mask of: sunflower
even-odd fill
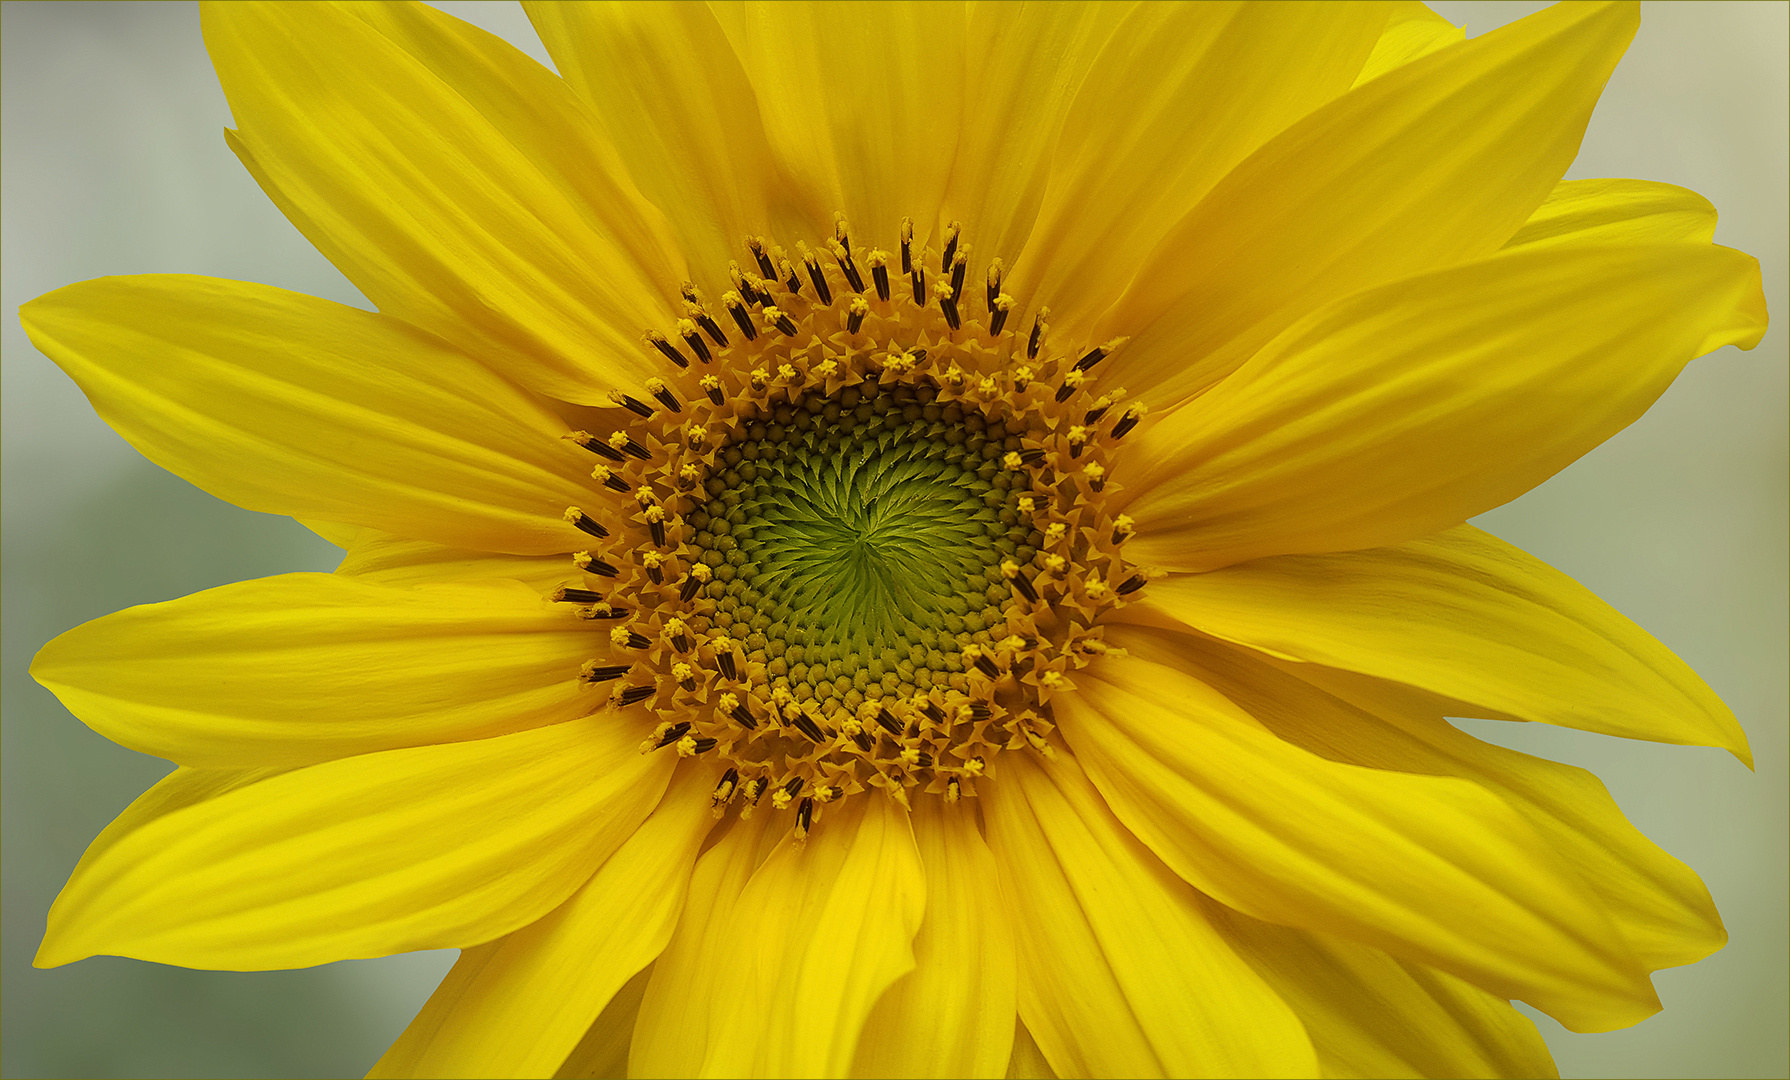
[[[46,645],[32,671],[101,735],[180,764],[96,839],[51,911],[40,965],[106,953],[197,967],[258,971],[441,947],[465,952],[375,1075],[1538,1075],[1553,1066],[1519,999],[1582,1032],[1629,1026],[1659,1009],[1647,973],[1703,958],[1726,939],[1702,882],[1634,830],[1589,773],[1472,740],[1444,716],[1533,721],[1749,755],[1735,718],[1679,659],[1566,576],[1463,522],[1529,489],[1638,417],[1692,357],[1764,334],[1757,264],[1712,243],[1714,211],[1691,191],[1632,180],[1561,181],[1601,88],[1637,26],[1632,4],[1561,5],[1471,41],[1418,4],[528,6],[562,79],[493,37],[421,5],[241,4],[207,6],[204,34],[237,121],[230,145],[282,211],[377,305],[373,313],[252,284],[172,275],[101,279],[50,293],[22,311],[31,339],[79,383],[103,418],[152,460],[237,505],[296,516],[348,548],[340,570],[251,581],[101,618]]]

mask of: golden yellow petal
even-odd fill
[[[724,1001],[742,992],[740,972],[716,962],[741,944],[731,940],[734,914],[749,879],[787,826],[787,820],[766,807],[759,809],[751,819],[728,818],[723,827],[727,830],[698,860],[691,878],[684,909],[671,940],[654,964],[634,1024],[628,1060],[630,1074],[642,1077],[692,1077],[699,1074],[712,1039],[716,1016]]]
[[[684,265],[665,217],[637,192],[591,111],[564,82],[504,41],[423,5],[228,3],[201,9],[206,43],[237,124],[230,144],[287,217],[381,309],[488,359],[535,389],[572,401],[601,405],[617,382],[635,383],[657,371],[657,361],[640,342],[641,331],[675,319]]]
[[[1173,575],[1149,585],[1151,606],[1191,629],[1286,660],[1343,669],[1411,685],[1459,704],[1461,715],[1539,721],[1624,737],[1679,744],[1720,746],[1751,764],[1746,739],[1732,713],[1696,674],[1667,648],[1575,581],[1525,552],[1470,526],[1460,526],[1424,539],[1370,551],[1266,559],[1202,575]]]
[[[1314,665],[1279,661],[1198,636],[1143,627],[1113,626],[1106,639],[1142,659],[1175,668],[1211,686],[1283,739],[1334,761],[1420,774],[1463,777],[1488,789],[1524,817],[1573,866],[1602,903],[1647,969],[1693,963],[1722,946],[1727,936],[1706,887],[1692,870],[1660,849],[1631,825],[1596,777],[1584,770],[1484,743],[1447,724],[1440,702],[1397,684]]]
[[[521,581],[541,595],[548,595],[561,585],[584,588],[585,579],[566,555],[537,556],[496,554],[398,537],[372,529],[360,530],[346,547],[345,556],[334,573],[377,584],[399,586],[505,578]]]
[[[1290,1009],[1230,947],[1203,914],[1198,897],[1115,818],[1073,758],[1059,751],[1051,761],[1018,754],[1001,756],[999,779],[979,786],[990,844],[1001,872],[1019,951],[1019,1010],[1025,1024],[1058,1074],[1076,1076],[1315,1076],[1317,1063],[1301,1025]]]
[[[564,508],[590,499],[588,454],[564,439],[565,424],[481,364],[394,319],[271,287],[178,274],[98,279],[65,287],[23,305],[20,317],[33,342],[79,384],[101,417],[149,459],[213,494],[249,509],[363,526],[463,547],[534,554],[570,551],[584,536],[563,520]]]
[[[1386,26],[1354,83],[1359,85],[1438,50],[1465,40],[1465,27],[1456,26],[1417,0],[1398,0],[1393,6]]]
[[[1239,162],[1303,116],[1347,90],[1386,22],[1387,6],[1376,3],[1213,3],[1141,4],[1117,27],[1089,71],[1063,123],[1043,202],[1008,291],[1031,305],[1048,304],[1055,336],[1076,340],[1118,298],[1139,266],[1168,231]]]
[[[1563,180],[1505,245],[1506,249],[1524,246],[1623,243],[1708,243],[1713,237],[1717,222],[1716,209],[1698,193],[1676,186],[1652,181],[1619,179]]]
[[[639,1009],[652,969],[650,963],[618,991],[553,1076],[557,1080],[624,1080],[628,1075],[629,1047]]]
[[[1058,1080],[1058,1075],[1052,1068],[1023,1022],[1016,1020],[1012,1051],[1006,1073],[1007,1080]]]
[[[1541,203],[1574,157],[1593,105],[1639,23],[1635,4],[1562,4],[1402,66],[1343,95],[1286,130],[1226,176],[1199,205],[1173,225],[1094,336],[1132,335],[1132,342],[1111,360],[1111,377],[1136,392],[1178,401],[1223,378],[1298,318],[1341,296],[1494,252]]]
[[[823,207],[844,212],[862,246],[892,249],[902,217],[913,217],[919,243],[933,230],[954,158],[964,100],[964,8],[960,3],[861,4],[832,0],[812,3],[753,2],[743,6],[729,35],[754,87],[769,143],[783,173],[812,182]],[[805,236],[786,237],[784,242],[825,240],[834,232],[829,219]]]
[[[1376,949],[1337,938],[1255,920],[1207,899],[1206,912],[1227,939],[1292,1007],[1300,1017],[1316,1049],[1324,1077],[1386,1078],[1391,1077],[1557,1077],[1553,1061],[1533,1022],[1505,1001],[1450,975],[1421,965],[1403,963]]]
[[[345,550],[351,546],[360,536],[362,526],[310,519],[298,521],[307,529],[332,544]]]
[[[655,810],[573,897],[536,921],[498,940],[467,950],[409,1026],[368,1075],[374,1077],[547,1076],[560,1067],[624,985],[657,956],[673,933],[700,845],[715,822],[708,805],[719,772],[692,761],[681,766]]]
[[[591,625],[518,581],[394,588],[328,574],[291,574],[221,587],[160,604],[131,608],[76,627],[48,643],[33,662],[32,674],[90,727],[120,745],[188,765],[227,768],[301,765],[371,751],[481,738],[572,720],[591,711],[603,698],[578,678],[580,665],[592,656]]]
[[[616,2],[570,4],[529,0],[523,6],[565,80],[589,103],[640,192],[666,214],[695,280],[712,298],[733,287],[725,269],[731,259],[751,268],[744,237],[796,231],[806,239],[831,236],[831,210],[805,189],[806,179],[781,172],[769,148],[755,92],[713,12],[704,3]]]
[[[915,970],[895,983],[881,996],[865,1025],[850,1072],[852,1077],[1001,1077],[1006,1070],[1015,1021],[1015,956],[1012,930],[998,906],[999,886],[994,860],[983,839],[971,807],[926,797],[914,801],[912,824],[925,875],[925,916],[913,940]]]
[[[943,205],[944,219],[964,222],[979,265],[997,256],[1012,267],[1030,235],[1049,181],[1055,150],[1068,108],[1116,26],[1136,5],[1129,0],[1090,4],[976,4],[969,7],[966,46],[967,81],[962,109],[962,129]]]
[[[1377,770],[1328,761],[1280,739],[1205,684],[1177,670],[1136,658],[1109,656],[1077,676],[1085,690],[1064,697],[1056,715],[1065,737],[1120,819],[1183,878],[1211,897],[1258,919],[1336,935],[1455,973],[1500,996],[1524,999],[1578,1032],[1629,1026],[1659,1010],[1659,1003],[1631,947],[1568,863],[1519,815],[1481,786],[1459,779]]]
[[[1126,558],[1172,570],[1199,571],[1269,555],[1358,549],[1399,542],[1446,528],[1524,493],[1638,418],[1721,328],[1734,326],[1760,290],[1758,263],[1740,252],[1704,244],[1529,247],[1360,293],[1329,305],[1290,328],[1221,384],[1145,429],[1127,451],[1138,535],[1127,545]],[[1765,330],[1761,321],[1731,341],[1749,348]]]
[[[911,943],[923,917],[926,880],[906,811],[892,800],[875,795],[827,805],[804,843],[787,834],[752,876],[727,917],[728,929],[703,961],[728,975],[728,989],[712,1006],[701,1076],[846,1076],[867,1017],[887,987],[915,968]],[[787,827],[788,819],[779,813],[777,826]]]
[[[673,758],[638,754],[641,727],[605,715],[494,739],[393,750],[338,760],[275,776],[163,816],[118,839],[69,882],[53,906],[37,965],[56,966],[92,955],[109,954],[197,968],[268,970],[424,949],[473,946],[521,928],[558,906],[632,833],[663,792]]]

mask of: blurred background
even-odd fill
[[[359,295],[269,204],[223,144],[229,115],[201,42],[193,3],[4,3],[3,18],[3,442],[3,925],[0,1072],[13,1077],[360,1076],[400,1031],[454,959],[448,951],[274,973],[197,972],[105,956],[47,972],[30,967],[48,906],[90,838],[170,766],[109,744],[84,728],[26,674],[31,657],[49,637],[105,613],[265,574],[333,568],[340,552],[291,521],[232,508],[147,463],[96,419],[76,387],[29,345],[13,313],[21,302],[70,282],[110,274],[178,271],[257,281],[366,307]],[[1693,364],[1646,417],[1542,487],[1476,522],[1576,576],[1683,656],[1735,710],[1751,736],[1759,771],[1751,774],[1721,751],[1631,743],[1537,725],[1462,722],[1473,734],[1596,770],[1638,827],[1704,876],[1729,925],[1731,946],[1703,963],[1655,977],[1666,1011],[1630,1030],[1577,1036],[1538,1016],[1564,1076],[1767,1077],[1790,1073],[1786,1052],[1786,233],[1786,3],[1645,3],[1642,30],[1600,104],[1572,177],[1639,177],[1685,185],[1709,197],[1723,214],[1717,240],[1760,257],[1775,328],[1752,354],[1727,348]],[[437,5],[504,36],[548,63],[518,7],[493,2]],[[1456,2],[1431,5],[1475,36],[1544,5]]]

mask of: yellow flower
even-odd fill
[[[182,766],[100,834],[52,910],[40,965],[102,953],[248,971],[451,946],[467,950],[376,1075],[1270,1075],[1533,1075],[1553,1068],[1517,998],[1584,1032],[1630,1025],[1658,1010],[1647,972],[1700,959],[1726,938],[1701,882],[1634,831],[1590,774],[1474,741],[1444,715],[1524,720],[1749,754],[1734,717],[1675,656],[1565,576],[1462,522],[1527,490],[1635,419],[1693,356],[1760,340],[1766,319],[1754,260],[1711,243],[1714,210],[1690,191],[1637,181],[1559,181],[1637,17],[1630,4],[1561,5],[1470,42],[1418,4],[529,6],[563,80],[494,38],[422,6],[216,4],[204,32],[238,124],[230,143],[270,196],[379,308],[375,314],[250,284],[186,277],[110,278],[68,287],[25,306],[26,329],[147,457],[238,505],[300,517],[348,547],[341,570],[252,581],[99,619],[46,645],[32,671],[97,732]]]

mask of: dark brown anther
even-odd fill
[[[791,725],[817,745],[825,741],[825,736],[814,720],[806,712],[798,712],[796,716],[790,720]]]
[[[1041,345],[1045,326],[1042,314],[1035,316],[1034,324],[1029,337],[1027,347],[1027,356],[1029,360],[1036,359]]]
[[[688,369],[689,361],[668,339],[655,333],[650,339],[655,348],[681,369]]]
[[[678,685],[687,692],[693,692],[696,688],[697,683],[693,673],[683,678],[678,680]]]
[[[602,478],[604,485],[610,489],[618,492],[625,493],[631,490],[630,485],[612,472],[606,470],[606,474]]]
[[[1119,586],[1116,591],[1120,595],[1128,595],[1139,590],[1146,584],[1146,580],[1142,575],[1134,574]]]
[[[760,269],[760,273],[767,279],[775,281],[778,276],[773,264],[764,248],[762,239],[754,237],[748,240],[748,247]]]
[[[886,708],[880,708],[876,717],[876,722],[892,736],[899,739],[902,735],[902,726],[894,715]]]
[[[782,786],[782,790],[789,796],[793,798],[801,791],[804,785],[804,780],[799,776],[793,778]]]
[[[960,319],[956,303],[953,297],[940,296],[940,307],[950,328],[954,330],[960,329]]]
[[[789,273],[785,284],[792,295],[800,295],[801,281],[799,276],[793,264],[789,264],[787,268]]]
[[[574,438],[583,448],[611,461],[618,462],[624,461],[625,457],[621,451],[605,442],[581,433]]]
[[[650,644],[650,640],[636,631],[627,630],[625,642],[618,642],[619,645],[625,643],[626,647],[637,649],[647,648]]]
[[[587,666],[581,676],[585,681],[593,684],[615,680],[625,675],[630,669],[631,665],[607,665],[605,666]]]
[[[759,295],[753,285],[744,275],[736,262],[729,262],[730,278],[735,288],[747,303],[761,303]]]
[[[1021,570],[1013,576],[1011,580],[1014,588],[1027,602],[1034,603],[1038,602],[1039,596],[1033,583]]]
[[[905,729],[905,737],[911,740],[917,738],[920,729],[917,720],[910,719]]]
[[[650,532],[655,546],[664,547],[666,543],[665,523],[661,520],[653,520],[648,523]]]
[[[731,717],[743,727],[749,730],[755,730],[759,722],[752,716],[746,704],[742,702],[734,706],[730,713]]]
[[[702,363],[707,364],[712,362],[713,356],[706,341],[696,331],[683,336],[685,341],[697,355]]]
[[[875,743],[873,738],[867,733],[861,730],[852,736],[853,741],[860,751],[867,754],[873,751]]]
[[[850,253],[850,240],[847,222],[841,214],[835,212],[835,240],[849,257]]]
[[[588,609],[584,616],[594,620],[608,620],[626,618],[631,609],[625,607],[617,608],[604,604]]]
[[[712,403],[718,406],[725,404],[725,398],[721,388],[718,384],[705,389],[707,396]]]
[[[953,265],[961,232],[961,228],[958,222],[954,221],[945,226],[945,243],[940,262],[941,272],[950,271]]]
[[[603,596],[595,591],[578,588],[565,587],[557,590],[551,599],[555,602],[590,604],[603,602]]]
[[[809,256],[804,261],[811,281],[822,305],[829,305],[833,302],[830,287],[825,278],[823,270],[818,261]]]
[[[796,812],[796,823],[795,830],[797,838],[805,837],[811,831],[813,812],[814,800],[810,798],[803,798],[798,804]]]
[[[1020,459],[1023,465],[1030,466],[1036,466],[1046,458],[1045,450],[1038,448],[1027,448],[1020,451]]]
[[[1107,356],[1109,352],[1103,347],[1096,347],[1085,354],[1075,363],[1073,370],[1085,372],[1091,369]]]
[[[622,688],[617,695],[616,702],[620,707],[626,707],[637,703],[650,697],[656,692],[656,688],[652,686],[628,686]]]
[[[1111,437],[1115,439],[1121,438],[1135,428],[1139,421],[1139,415],[1134,409],[1126,412],[1114,426],[1111,432]]]
[[[951,276],[951,283],[954,298],[962,295],[963,284],[967,271],[967,252],[958,256],[950,266]]]
[[[930,699],[925,699],[921,707],[926,716],[938,725],[944,725],[946,721],[946,716],[941,707]]]
[[[1098,403],[1084,414],[1084,425],[1090,426],[1096,423],[1109,411],[1110,403]]]
[[[992,715],[992,709],[987,703],[977,702],[972,702],[968,706],[970,720],[974,722],[987,721]]]
[[[694,283],[689,281],[684,281],[681,285],[681,294],[686,302],[694,304],[701,304],[701,295]]]
[[[730,649],[716,653],[716,661],[724,677],[729,680],[738,680],[737,665],[735,654]]]
[[[650,581],[655,584],[662,584],[664,577],[663,566],[658,562],[653,562],[645,567],[645,571]]]
[[[836,260],[848,283],[855,292],[860,293],[864,292],[864,282],[848,251],[835,252]]]
[[[917,306],[924,307],[926,303],[926,290],[924,274],[923,270],[916,266],[911,273],[912,286],[914,301]]]
[[[746,782],[743,789],[743,795],[748,800],[750,805],[756,806],[769,786],[768,780],[762,777],[757,777]]]
[[[670,640],[679,653],[688,653],[693,646],[693,642],[687,633],[680,631],[672,636]]]
[[[717,744],[717,740],[711,737],[704,737],[700,736],[695,738],[692,750],[693,754],[702,754],[714,748]]]
[[[651,453],[641,444],[631,436],[625,436],[625,433],[618,432],[617,434],[623,434],[625,439],[620,448],[628,454],[640,460],[650,461],[652,457]]]
[[[718,807],[727,803],[738,788],[739,776],[737,769],[729,767],[717,785],[712,800],[713,804]]]
[[[655,742],[655,748],[662,748],[676,742],[689,732],[691,725],[688,721],[676,723],[659,735]]]
[[[728,346],[728,341],[720,326],[707,312],[703,311],[696,314],[694,318],[697,323],[709,336],[717,346],[724,347]]]
[[[887,267],[882,265],[872,266],[872,279],[879,299],[886,302],[890,299],[891,293],[890,281]]]
[[[682,413],[681,404],[668,387],[661,387],[652,394],[660,403],[673,412]]]
[[[746,339],[751,341],[756,339],[757,331],[753,325],[748,312],[743,304],[736,302],[728,305],[728,311]]]
[[[582,532],[597,538],[603,538],[610,535],[609,530],[601,524],[575,508],[569,508],[565,516],[568,521]]]
[[[774,324],[776,328],[787,337],[795,337],[798,332],[797,326],[788,314],[780,312]]]
[[[848,312],[846,327],[848,334],[857,334],[860,330],[865,317],[864,313],[854,310]]]
[[[990,332],[991,336],[999,336],[1003,331],[1005,323],[1008,317],[1008,311],[997,307],[992,307],[991,312]]]
[[[1055,394],[1055,402],[1060,403],[1065,401],[1076,392],[1077,386],[1075,383],[1067,381],[1059,387]]]
[[[651,407],[629,395],[622,394],[617,396],[620,404],[631,412],[649,419],[653,414]]]
[[[930,768],[934,762],[932,755],[925,752],[919,752],[914,763],[917,768]]]
[[[687,574],[680,585],[680,601],[688,603],[701,587],[703,583],[695,577]]]
[[[975,667],[986,676],[991,679],[999,678],[1000,670],[988,654],[982,653],[977,656],[974,661]]]
[[[1003,278],[1004,267],[1002,261],[998,258],[991,261],[986,281],[985,307],[988,312],[997,317],[1003,314],[998,311],[997,303]],[[999,330],[995,328],[992,332],[998,334]]]
[[[911,256],[911,246],[913,234],[912,222],[910,218],[904,218],[901,223],[900,232],[901,270],[903,274],[909,274],[913,272],[914,266]]]
[[[585,560],[580,563],[580,568],[586,572],[597,576],[614,578],[619,573],[614,566],[592,555],[588,552],[584,552]]]

